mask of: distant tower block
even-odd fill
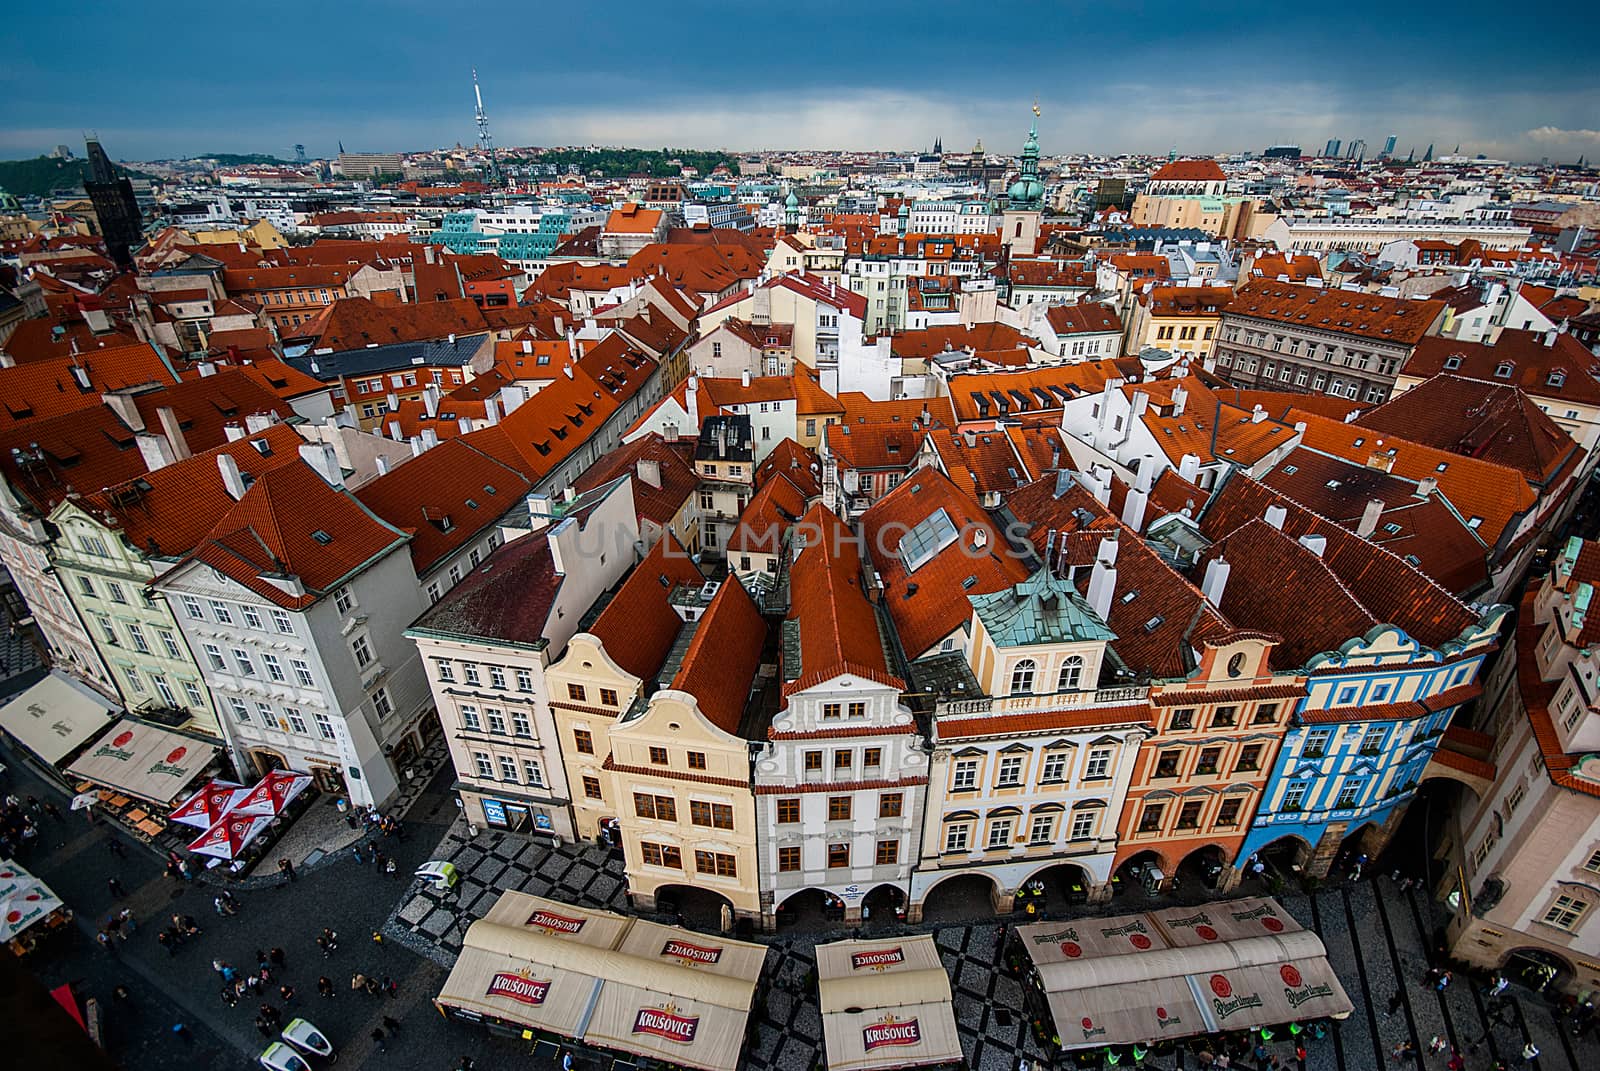
[[[303,164],[307,162],[306,150],[304,145],[298,143],[294,145],[295,161],[298,164]]]

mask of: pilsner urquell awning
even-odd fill
[[[24,930],[63,906],[62,901],[41,881],[9,859],[0,859],[0,944],[10,941]]]
[[[1324,1017],[1344,1018],[1353,1007],[1329,964],[1320,937],[1304,929],[1272,899],[1254,898],[1109,918],[1091,918],[1018,927],[1017,932],[1038,973],[1064,1049],[1136,1043]]]
[[[125,717],[68,767],[68,772],[92,782],[158,804],[168,804],[187,788],[216,755],[218,749],[195,739]]]
[[[0,708],[0,727],[49,765],[54,766],[104,727],[116,713],[115,704],[87,687],[72,681],[60,672],[53,672]]]
[[[845,940],[816,946],[818,978],[828,1071],[861,1071],[959,1062],[963,1057],[953,1013],[951,984],[933,938],[928,935],[907,936],[890,940]]]
[[[505,892],[485,917],[469,927],[462,951],[436,1002],[475,1017],[488,1017],[705,1071],[735,1071],[742,1047],[748,1015],[766,952],[765,946],[731,940],[515,892]]]

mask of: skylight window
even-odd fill
[[[1483,518],[1475,516],[1469,519],[1467,525],[1469,528],[1475,530],[1479,528],[1483,522]]]
[[[311,538],[320,545],[325,546],[331,544],[333,537],[324,530],[318,529],[311,534]]]
[[[899,541],[898,552],[908,573],[913,572],[926,563],[957,539],[958,532],[947,512],[941,508],[915,526]]]

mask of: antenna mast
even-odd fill
[[[504,184],[484,108],[476,71],[474,66],[472,74],[476,106],[475,117],[478,133],[479,150],[488,157],[490,170],[491,184],[497,187]]]

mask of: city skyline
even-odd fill
[[[1033,99],[1041,101],[1040,138],[1047,155],[1079,153],[1209,154],[1248,151],[1287,141],[1311,150],[1332,138],[1365,138],[1370,146],[1398,133],[1397,155],[1429,143],[1512,160],[1571,159],[1600,152],[1600,76],[1585,68],[1578,36],[1551,35],[1536,9],[1503,26],[1489,5],[1465,4],[1448,27],[1383,25],[1377,4],[1355,3],[1337,30],[1315,14],[1251,4],[1222,23],[1195,24],[1182,7],[1164,1],[1138,5],[1068,5],[987,23],[959,20],[950,5],[890,3],[875,14],[877,30],[822,7],[753,21],[718,3],[670,15],[628,5],[608,22],[568,10],[506,21],[528,42],[526,59],[504,49],[482,23],[448,19],[412,5],[349,4],[330,10],[286,3],[282,27],[311,29],[280,50],[255,15],[181,4],[157,25],[112,5],[88,4],[87,19],[123,46],[85,69],[82,50],[37,48],[38,42],[68,40],[76,25],[54,10],[21,10],[3,31],[16,61],[0,80],[14,111],[0,136],[0,156],[37,156],[94,128],[121,159],[161,159],[210,152],[261,152],[291,159],[296,142],[322,157],[338,150],[421,151],[474,141],[471,65],[477,66],[492,127],[499,145],[665,145],[734,151],[923,148],[937,136],[955,150],[977,142],[1002,153],[1021,143]],[[1458,61],[1463,50],[1492,35],[1500,61],[1491,73]],[[1060,42],[1065,63],[1041,53],[1041,42]],[[683,49],[661,49],[661,42],[688,38]],[[198,73],[180,57],[204,60]]]

